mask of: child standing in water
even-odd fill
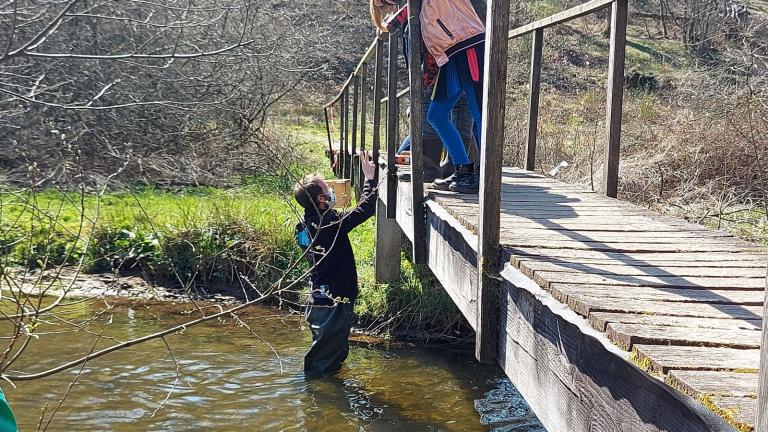
[[[360,151],[360,169],[366,180],[362,193],[355,208],[349,211],[339,212],[333,209],[336,199],[335,195],[320,175],[308,175],[294,186],[294,197],[304,210],[304,218],[296,227],[296,241],[306,252],[306,256],[312,266],[311,273],[311,298],[305,314],[312,334],[313,344],[305,356],[304,369],[307,378],[318,377],[338,372],[349,352],[348,338],[353,320],[354,303],[358,293],[358,279],[352,247],[347,234],[375,214],[377,196],[374,181],[375,167],[365,151]]]

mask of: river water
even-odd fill
[[[268,308],[251,309],[239,325],[231,319],[202,325],[165,338],[173,356],[161,339],[119,351],[87,363],[81,372],[79,367],[44,379],[16,383],[16,390],[6,383],[1,385],[18,419],[21,431],[36,431],[44,410],[44,426],[74,379],[81,373],[48,426],[49,431],[378,431],[486,431],[545,432],[535,416],[499,368],[476,363],[471,353],[399,343],[386,344],[361,340],[354,341],[345,368],[335,377],[306,381],[301,373],[302,357],[312,339],[301,318]],[[81,304],[38,327],[41,336],[13,366],[26,372],[40,371],[88,352],[104,328],[98,347],[148,334],[189,319],[190,305],[124,305],[88,324],[89,332],[70,332],[72,323],[81,322],[103,308],[103,304]]]

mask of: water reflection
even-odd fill
[[[470,353],[405,346],[380,347],[364,343],[353,344],[345,368],[337,376],[307,381],[301,372],[303,355],[311,338],[300,319],[275,316],[275,311],[263,309],[243,318],[270,346],[256,338],[245,328],[225,322],[198,327],[168,338],[177,362],[173,361],[160,340],[103,357],[89,363],[48,430],[55,431],[161,431],[175,430],[346,431],[468,431],[484,430],[528,432],[545,431],[499,368],[477,364]],[[42,408],[48,403],[48,413],[57,403],[76,374],[75,370],[37,381],[18,383],[18,389],[2,386],[20,420],[21,430],[36,430]],[[37,361],[21,365],[28,371],[35,371],[79,355],[93,344],[92,336],[84,333],[64,333],[44,337],[30,348],[29,358]],[[118,311],[109,327],[109,336],[122,340],[154,331],[184,319],[153,308]],[[157,322],[156,316],[162,316],[164,323]]]

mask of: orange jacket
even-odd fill
[[[454,54],[484,41],[485,31],[483,23],[477,15],[469,0],[423,0],[420,16],[421,30],[423,41],[429,52],[435,59],[438,66],[442,66],[448,62],[450,56]],[[395,15],[388,25],[390,29],[398,25],[404,25],[408,14],[406,5]]]

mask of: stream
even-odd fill
[[[56,410],[47,431],[200,431],[204,430],[305,431],[479,431],[545,432],[538,420],[499,367],[477,364],[471,352],[355,337],[345,366],[337,376],[307,381],[300,371],[311,337],[301,316],[265,307],[248,309],[238,324],[232,318],[203,324],[166,337],[167,345],[160,339],[103,356],[73,369],[42,379],[17,383],[15,389],[5,382],[1,385],[16,415],[21,431],[36,431],[44,409],[43,427]],[[82,322],[105,307],[103,302],[72,305],[38,327],[39,336],[12,368],[27,372],[37,372],[88,353],[93,346],[100,348],[166,328],[189,319],[195,311],[191,304],[124,304],[88,323],[85,331],[72,331],[72,324]],[[62,396],[67,395],[59,409],[55,410]]]

